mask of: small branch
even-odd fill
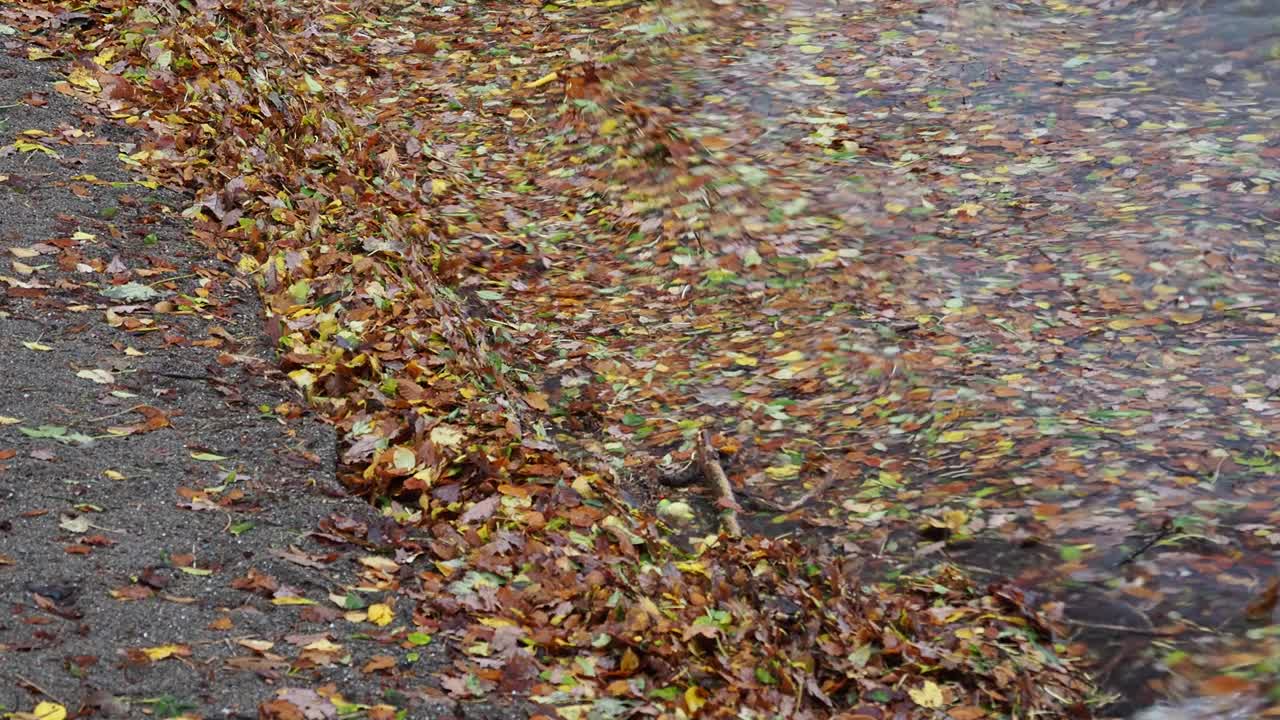
[[[17,680],[20,686],[24,686],[30,690],[40,694],[59,704],[64,704],[60,699],[39,685],[21,675],[13,675],[12,677]]]
[[[1150,540],[1137,550],[1131,553],[1126,557],[1117,563],[1117,567],[1125,565],[1133,561],[1146,552],[1157,543],[1173,532],[1173,526],[1171,520],[1167,517],[1162,524],[1159,530]]]
[[[742,533],[737,514],[738,505],[731,485],[717,458],[717,452],[711,443],[711,436],[709,431],[703,429],[698,450],[698,460],[708,484],[717,497],[716,505],[723,509],[721,520],[724,531],[732,537],[740,537]]]
[[[1103,630],[1156,637],[1176,637],[1182,632],[1161,630],[1152,628],[1138,628],[1116,624],[1087,622],[1067,618],[1066,622],[1074,626],[1087,629]]]
[[[749,496],[749,503],[755,503],[769,510],[782,513],[787,513],[798,509],[807,504],[812,500],[820,495],[831,486],[834,480],[834,470],[828,470],[823,479],[812,488],[789,502],[781,503],[755,495]]]

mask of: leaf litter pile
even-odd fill
[[[1094,697],[1058,602],[1035,607],[1029,585],[1063,579],[1109,605],[1101,616],[1170,639],[1188,627],[1155,612],[1216,624],[1184,569],[1243,606],[1265,588],[1273,544],[1278,317],[1275,110],[1264,101],[1280,52],[1262,45],[1211,53],[1217,66],[1148,34],[1157,31],[1209,45],[1216,36],[1194,15],[1052,2],[963,9],[902,2],[497,4],[200,1],[181,4],[97,1],[7,11],[8,22],[34,33],[31,57],[72,60],[63,89],[150,133],[135,161],[162,182],[191,189],[194,234],[223,248],[262,289],[286,371],[343,435],[344,479],[402,525],[389,537],[351,539],[391,552],[385,586],[411,605],[418,630],[451,635],[462,658],[440,684],[457,698],[520,692],[570,718],[648,714],[760,717],[1086,717]],[[1029,548],[1023,583],[979,583],[941,560],[975,546],[975,539]],[[1259,692],[1275,655],[1251,646],[1229,663],[1188,663],[1174,651],[1165,664],[1209,665],[1202,693]],[[909,561],[932,570],[883,585],[884,569]],[[1161,64],[1198,62],[1193,92]],[[1262,594],[1245,614],[1265,623],[1275,603]]]

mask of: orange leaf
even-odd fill
[[[1229,675],[1219,675],[1204,681],[1200,683],[1199,689],[1202,694],[1212,696],[1220,696],[1246,692],[1252,690],[1254,686],[1249,680]]]

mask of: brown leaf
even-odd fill
[[[1272,579],[1263,590],[1250,601],[1246,607],[1245,612],[1246,617],[1252,621],[1264,621],[1270,618],[1280,598],[1280,576]]]
[[[374,655],[361,668],[362,672],[366,673],[371,673],[394,668],[396,664],[395,657],[388,655]]]
[[[1199,690],[1203,695],[1216,696],[1229,695],[1251,691],[1254,687],[1253,683],[1245,679],[1229,675],[1218,675],[1200,683]]]

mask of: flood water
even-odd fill
[[[1275,0],[903,3],[796,0],[756,7],[749,42],[718,45],[712,33],[703,58],[675,68],[661,100],[693,117],[692,135],[716,139],[711,165],[739,179],[723,185],[723,214],[741,222],[742,234],[723,232],[719,252],[743,254],[742,237],[767,238],[772,252],[810,262],[799,285],[769,284],[760,303],[780,334],[794,327],[796,341],[768,347],[770,355],[829,347],[828,368],[868,353],[893,366],[894,380],[880,397],[904,407],[893,417],[850,423],[875,394],[794,395],[785,412],[802,423],[762,423],[745,411],[734,417],[726,398],[770,385],[768,377],[739,382],[690,370],[679,381],[701,383],[704,408],[761,433],[754,462],[782,454],[842,454],[853,467],[816,502],[785,518],[755,517],[762,529],[817,527],[884,555],[921,561],[950,557],[982,573],[1011,578],[1063,604],[1102,661],[1098,673],[1122,698],[1117,713],[1151,702],[1158,661],[1187,637],[1244,632],[1243,608],[1275,573],[1280,538],[1280,179],[1280,3]],[[697,358],[717,347],[741,349],[745,320],[700,335]],[[782,472],[741,478],[754,491],[786,499],[802,489]],[[1175,626],[1180,637],[1152,639],[1155,630]],[[750,168],[768,168],[768,182],[752,182]]]

